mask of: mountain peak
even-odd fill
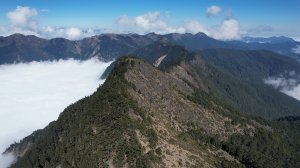
[[[146,36],[156,36],[159,35],[154,32],[149,32],[151,33],[147,33]]]
[[[25,35],[20,33],[14,33],[16,34],[12,34],[7,37],[25,37]]]
[[[29,38],[41,39],[43,38],[40,38],[35,35],[25,35],[20,33],[16,33],[14,34],[13,34],[9,36],[6,37],[9,38],[18,39]]]
[[[205,34],[206,33],[201,32],[199,32],[195,34],[195,36],[200,37],[210,37]]]

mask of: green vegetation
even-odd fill
[[[207,146],[212,148],[221,149],[233,156],[245,167],[269,168],[278,167],[288,167],[292,168],[296,167],[300,167],[300,160],[299,162],[300,154],[300,122],[299,117],[286,117],[280,119],[277,121],[266,121],[262,119],[257,119],[261,125],[271,125],[267,128],[256,128],[254,135],[252,135],[248,132],[241,134],[232,134],[227,140],[223,140],[217,135],[207,134],[202,130],[191,130],[183,133],[191,137],[198,142],[200,146]],[[249,118],[245,120],[241,113],[235,111],[226,104],[204,92],[197,91],[193,96],[189,97],[189,99],[203,106],[208,109],[213,109],[233,119],[229,124],[244,123],[250,123]],[[224,161],[217,165],[221,167],[231,167],[242,166],[233,163],[233,162]],[[225,107],[231,113],[223,113]],[[212,101],[218,104],[218,105],[213,105]],[[218,109],[220,103],[222,108]]]
[[[271,76],[278,76],[285,72],[293,71],[299,73],[300,73],[300,64],[292,59],[267,51],[247,51],[227,49],[212,49],[208,50],[200,51],[201,58],[203,58],[208,62],[203,68],[197,64],[193,66],[197,73],[201,75],[206,80],[206,85],[210,87],[211,92],[221,97],[228,104],[242,112],[254,116],[262,117],[268,119],[274,119],[290,115],[300,115],[300,103],[295,99],[282,93],[270,86],[264,84],[263,80]]]
[[[186,62],[189,77],[202,80],[204,87],[197,88],[187,80],[181,80],[181,76],[173,75],[169,66],[180,64],[180,59],[172,63],[166,59],[164,65],[168,65],[160,72],[152,66],[146,64],[140,60],[129,57],[120,58],[115,64],[105,83],[92,95],[81,100],[70,106],[60,115],[58,120],[51,123],[45,129],[37,131],[19,143],[12,145],[7,152],[12,151],[20,156],[18,160],[12,167],[92,167],[108,167],[112,164],[116,167],[156,167],[164,164],[164,158],[171,156],[177,159],[172,163],[183,167],[187,165],[196,166],[208,164],[217,167],[300,167],[300,123],[298,117],[287,117],[272,121],[252,117],[240,112],[244,111],[248,114],[271,118],[282,116],[283,112],[287,112],[296,106],[284,108],[288,111],[279,108],[290,104],[273,104],[278,102],[273,100],[270,96],[280,96],[280,101],[285,98],[262,86],[256,88],[253,83],[248,83],[241,79],[237,79],[230,74],[219,71],[218,68],[202,62],[199,57],[190,58],[187,53]],[[192,160],[184,160],[184,157],[176,158],[175,154],[185,153],[183,149],[194,154],[186,156],[197,158]],[[161,85],[165,93],[153,89]],[[194,92],[185,93],[181,92],[188,87]],[[157,86],[152,87],[153,81],[157,82]],[[145,111],[146,107],[154,108],[149,111]],[[134,73],[127,76],[123,75],[128,72]],[[164,83],[160,80],[171,80]],[[141,71],[137,68],[146,68]],[[26,151],[24,156],[19,155]],[[171,104],[168,98],[172,98]],[[149,83],[144,85],[145,80]],[[145,102],[139,104],[140,100]],[[167,148],[168,143],[172,144]],[[136,95],[139,99],[134,99]],[[187,76],[184,72],[183,77]]]
[[[165,70],[175,65],[178,65],[181,61],[186,60],[191,60],[193,57],[193,53],[189,52],[186,50],[181,46],[175,44],[171,41],[164,39],[161,40],[153,43],[147,46],[136,51],[134,54],[141,58],[142,58],[149,63],[152,64],[158,59],[162,56],[166,55],[166,56],[160,64],[159,67],[164,70]]]
[[[151,125],[151,121],[147,119],[145,113],[137,106],[136,102],[132,101],[127,93],[127,88],[131,86],[124,78],[124,74],[127,69],[134,65],[130,58],[122,58],[118,63],[117,68],[114,69],[104,85],[97,90],[94,94],[70,106],[62,113],[57,121],[53,122],[42,131],[39,131],[25,139],[19,144],[12,145],[11,150],[16,149],[20,146],[25,145],[24,141],[35,142],[22,158],[11,167],[54,167],[58,166],[67,167],[108,167],[111,161],[116,167],[121,167],[126,164],[131,167],[148,167],[154,162],[159,162],[160,159],[155,156],[156,154],[152,152],[144,154],[134,131],[138,128],[144,136],[149,137],[150,147],[155,149],[157,141],[157,135],[152,129],[148,129]],[[143,120],[148,122],[133,121],[128,117],[128,112],[131,108],[136,114],[141,116]]]
[[[251,116],[262,117],[266,119],[274,119],[282,117],[289,115],[295,115],[299,114],[300,102],[276,90],[270,86],[264,85],[261,78],[259,81],[252,80],[248,81],[242,78],[238,78],[237,79],[238,75],[232,74],[219,70],[220,68],[207,63],[200,65],[192,61],[188,64],[193,68],[193,74],[197,74],[203,81],[208,88],[208,94],[222,101],[236,109],[246,114]],[[197,59],[202,59],[202,57],[198,57]]]
[[[295,139],[285,135],[282,135],[277,132],[279,130],[273,130],[276,132],[273,132],[261,129],[256,132],[253,136],[237,135],[232,136],[229,140],[222,145],[222,149],[226,151],[232,155],[242,163],[248,167],[271,167],[269,168],[278,167],[289,167],[291,168],[300,166],[299,160],[300,154],[299,148],[300,148],[299,140]],[[296,137],[299,139],[300,136]],[[294,130],[299,131],[300,130]]]

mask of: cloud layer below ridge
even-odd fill
[[[276,77],[270,77],[264,80],[264,83],[272,86],[277,89],[279,89],[282,93],[286,93],[285,94],[295,98],[296,99],[300,101],[300,75],[297,75],[295,71],[289,71],[291,72],[287,72],[283,75],[282,73],[280,76]]]
[[[26,64],[0,65],[0,80],[1,84],[0,91],[0,105],[1,109],[0,114],[0,154],[11,144],[32,133],[34,130],[43,128],[50,122],[57,119],[58,115],[62,112],[64,108],[80,99],[93,93],[99,85],[105,81],[100,79],[100,77],[104,71],[110,64],[101,62],[95,59],[85,61],[67,60],[63,60],[52,62],[33,62]],[[8,155],[9,156],[0,156],[0,168],[6,167],[13,159],[13,158]]]

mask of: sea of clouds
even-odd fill
[[[50,122],[57,119],[60,113],[69,105],[84,97],[93,93],[104,81],[99,78],[111,62],[104,63],[94,59],[83,61],[71,60],[62,60],[50,62],[36,62],[5,65],[0,65],[0,153],[4,152],[9,145],[20,140],[34,131],[45,127]],[[0,168],[4,168],[8,166],[13,162],[14,158],[13,156],[8,154],[9,155],[0,155]]]

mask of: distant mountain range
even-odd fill
[[[126,54],[130,53],[134,51],[140,47],[150,44],[154,40],[146,36],[134,35],[123,35],[109,34],[96,36],[88,38],[78,41],[71,41],[66,39],[60,38],[52,39],[48,40],[39,38],[35,36],[26,36],[19,34],[15,34],[10,36],[0,38],[0,64],[7,63],[21,62],[40,61],[60,59],[65,59],[72,58],[82,60],[88,59],[92,57],[96,57],[102,60],[106,61],[115,59],[120,56]]]
[[[144,47],[156,41],[164,39],[183,46],[189,50],[196,51],[205,49],[220,48],[247,50],[267,50],[297,59],[300,59],[300,54],[295,52],[293,49],[299,47],[300,43],[289,38],[283,37],[259,38],[253,38],[247,37],[239,41],[220,41],[207,36],[203,33],[198,33],[194,35],[188,33],[186,34],[178,34],[176,33],[163,35],[159,35],[154,33],[144,35],[130,34],[103,34],[76,41],[72,41],[61,38],[57,38],[48,40],[36,37],[37,36],[25,36],[20,34],[16,34],[6,37],[0,37],[0,64],[8,63],[38,61],[46,60],[65,59],[72,58],[82,60],[88,59],[95,56],[101,60],[107,61],[116,59],[122,55],[128,55],[133,53],[139,49]],[[265,43],[261,43],[260,41],[265,41]]]
[[[265,37],[253,37],[245,36],[247,37],[243,37],[242,40],[243,41],[247,43],[292,43],[297,42],[293,39],[288,37],[282,36]]]
[[[300,155],[300,123],[298,119],[300,115],[300,101],[284,94],[277,89],[264,83],[264,79],[274,76],[283,76],[287,73],[300,74],[300,63],[295,60],[300,56],[292,50],[300,43],[284,37],[276,37],[267,39],[273,41],[261,43],[258,39],[248,37],[248,41],[221,41],[213,39],[202,33],[194,34],[175,34],[159,35],[151,33],[146,35],[126,34],[105,34],[76,41],[70,41],[62,38],[47,40],[38,38],[34,36],[24,36],[19,34],[0,38],[0,52],[1,64],[8,63],[63,59],[73,58],[83,60],[95,57],[105,61],[117,59],[106,71],[103,77],[108,80],[93,94],[69,106],[62,112],[57,121],[51,122],[46,128],[36,131],[31,135],[25,138],[19,143],[12,144],[5,153],[11,153],[18,158],[11,168],[28,167],[229,167],[300,167],[299,161]]]

